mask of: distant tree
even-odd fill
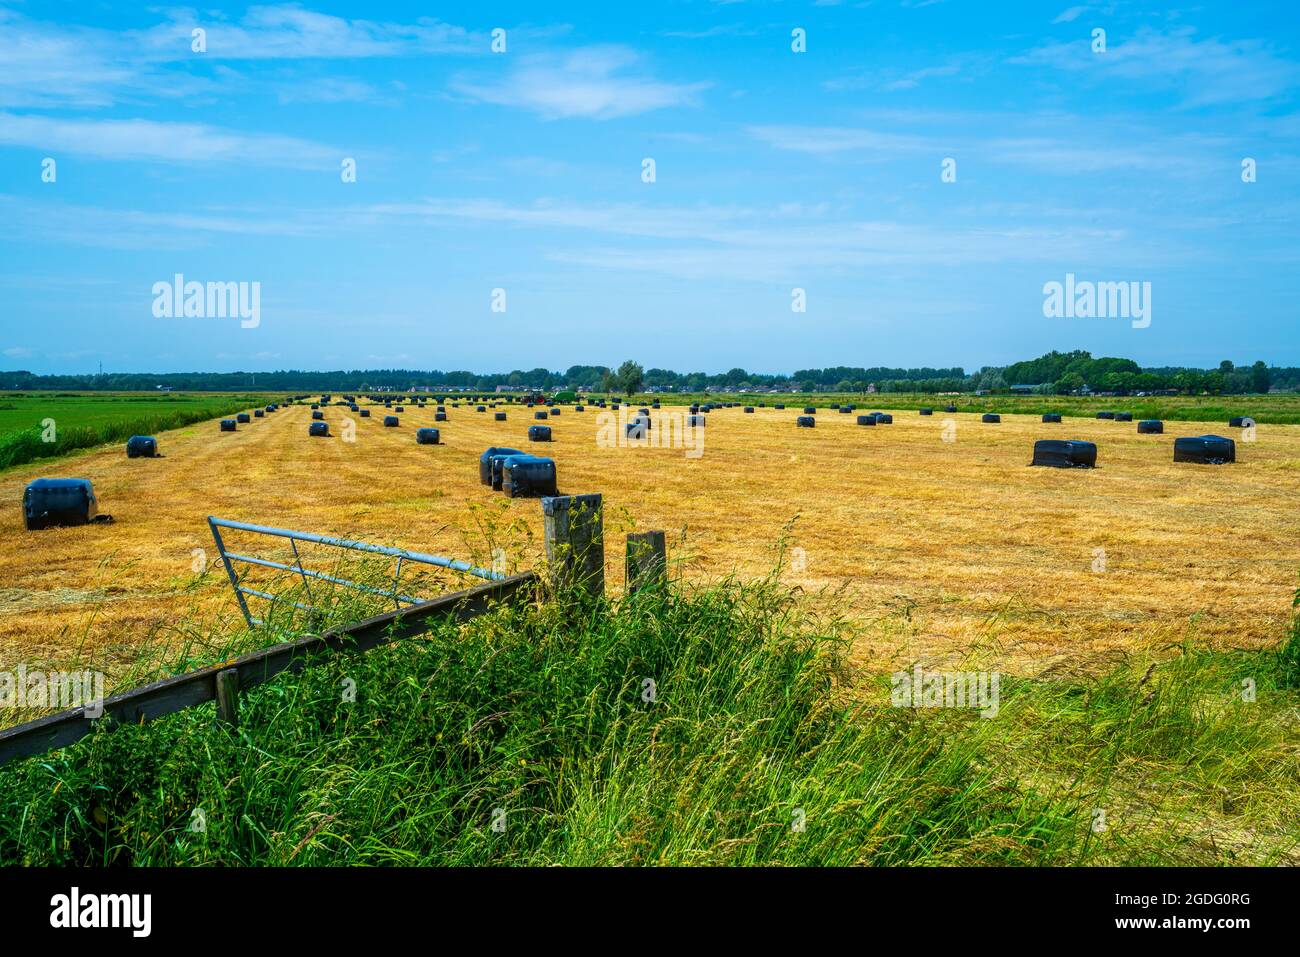
[[[1219,371],[1225,378],[1233,372],[1235,367],[1232,361],[1224,359],[1219,365]]]
[[[1254,363],[1251,368],[1251,390],[1257,393],[1268,393],[1271,383],[1271,374],[1266,364],[1261,360]]]
[[[640,392],[644,381],[644,370],[640,365],[631,360],[626,360],[620,365],[616,374],[616,379],[620,388],[629,396]]]

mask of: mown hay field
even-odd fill
[[[597,441],[599,409],[564,412],[548,421],[556,441],[544,447],[525,440],[532,413],[513,406],[505,423],[463,405],[435,424],[433,404],[420,411],[408,405],[396,430],[335,405],[324,409],[333,437],[308,438],[309,407],[287,407],[224,435],[213,420],[159,435],[162,458],[128,460],[118,444],[0,473],[0,606],[0,665],[131,658],[134,649],[196,623],[235,628],[241,621],[205,521],[208,515],[348,537],[488,562],[501,547],[513,571],[542,561],[541,512],[537,500],[510,500],[478,483],[478,456],[489,445],[506,445],[555,457],[563,493],[601,492],[606,498],[607,580],[621,589],[624,532],[667,529],[674,571],[688,581],[767,576],[782,559],[780,578],[802,589],[811,604],[861,626],[854,656],[869,669],[890,670],[919,658],[942,661],[981,647],[1004,669],[1024,673],[1091,668],[1135,648],[1158,649],[1189,639],[1214,647],[1263,647],[1284,636],[1300,557],[1300,426],[1259,424],[1252,442],[1223,423],[1167,422],[1164,435],[1137,435],[1134,423],[1068,417],[1062,425],[1042,425],[1037,416],[1005,415],[1001,424],[981,424],[978,415],[897,411],[892,425],[858,427],[855,415],[819,411],[816,429],[795,429],[796,408],[718,409],[708,415],[703,454],[692,458],[683,449],[610,447]],[[27,481],[42,475],[88,477],[113,525],[25,532],[19,503]],[[1027,468],[1035,438],[1095,440],[1098,470]],[[1220,467],[1172,463],[1173,438],[1210,432],[1238,438],[1238,463]],[[416,445],[415,429],[439,426],[443,445]],[[344,441],[345,418],[355,422],[355,441]]]

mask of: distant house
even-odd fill
[[[1044,388],[1044,384],[1012,384],[1010,388],[1011,393],[1025,395],[1032,394],[1040,392]]]

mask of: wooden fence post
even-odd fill
[[[543,497],[542,501],[546,554],[552,566],[553,583],[559,588],[575,585],[594,597],[604,594],[604,551],[602,497],[599,493],[572,496]]]
[[[632,533],[627,536],[626,553],[626,589],[629,596],[646,588],[659,588],[667,584],[666,552],[665,531],[648,531],[643,533]]]
[[[217,714],[220,721],[233,727],[238,725],[238,702],[239,680],[238,670],[234,668],[228,668],[217,673],[215,677]]]

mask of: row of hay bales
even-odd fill
[[[1095,468],[1097,459],[1096,443],[1082,440],[1064,440],[1046,439],[1035,442],[1032,465],[1037,466],[1071,468]],[[1236,462],[1235,443],[1232,439],[1215,435],[1176,438],[1174,445],[1174,462],[1222,464]],[[864,426],[893,423],[892,414],[874,412],[857,416],[857,425]],[[1163,434],[1163,422],[1159,420],[1143,420],[1137,423],[1137,431],[1142,434]],[[811,428],[816,426],[815,407],[804,407],[804,414],[796,417],[796,427]],[[1101,412],[1097,417],[1132,422],[1132,413]],[[1254,425],[1253,418],[1233,417],[1228,423],[1232,426],[1250,427]],[[1040,419],[1044,423],[1062,423],[1062,416],[1058,413],[1043,413]],[[981,422],[992,424],[1001,423],[1000,414],[983,413]],[[919,415],[933,415],[933,409],[920,409]]]
[[[1095,443],[1081,440],[1040,440],[1035,442],[1032,465],[1067,468],[1095,468],[1097,460],[1097,447]],[[1190,437],[1178,437],[1174,443],[1174,462],[1220,465],[1235,462],[1235,441],[1215,434]]]
[[[23,495],[24,525],[29,530],[81,524],[112,519],[100,514],[91,481],[81,478],[39,478],[28,484]],[[491,447],[480,458],[480,478],[495,489],[505,491],[509,496],[558,494],[556,466],[552,459],[529,455],[515,449]],[[1036,441],[1031,465],[1064,468],[1096,468],[1097,444],[1088,441],[1047,439]],[[1174,443],[1174,462],[1221,464],[1236,462],[1235,441],[1221,435],[1178,437]],[[129,458],[150,458],[159,456],[156,436],[131,436],[125,449]],[[234,420],[220,419],[220,431],[235,431],[238,425],[279,409],[278,403],[240,414]],[[326,393],[313,407],[313,420],[309,426],[309,436],[329,435],[320,406],[329,404],[333,398]],[[738,403],[692,405],[688,425],[704,426],[704,412],[719,407],[737,407]],[[650,408],[641,408],[627,428],[642,435],[651,427]],[[417,444],[440,444],[440,429],[424,426],[416,431]],[[875,412],[856,417],[859,425],[891,424],[892,414]],[[1144,434],[1163,434],[1163,423],[1158,420],[1141,420],[1137,430]],[[529,441],[551,441],[550,426],[529,426]],[[796,418],[800,427],[815,427],[815,410]],[[1254,419],[1242,416],[1229,419],[1232,427],[1252,427]],[[1099,417],[1131,422],[1131,413],[1102,413]],[[1047,413],[1042,416],[1043,423],[1061,423],[1061,414]],[[397,415],[384,416],[384,427],[398,427]],[[1000,422],[998,415],[986,412],[984,422]],[[353,412],[358,410],[352,396],[344,396]],[[560,413],[556,405],[539,417]],[[285,397],[290,405],[305,397]],[[933,414],[931,409],[920,409],[919,415]],[[359,411],[360,416],[369,417],[369,409]],[[446,420],[445,407],[436,411]],[[504,420],[505,413],[496,413],[497,420]]]

